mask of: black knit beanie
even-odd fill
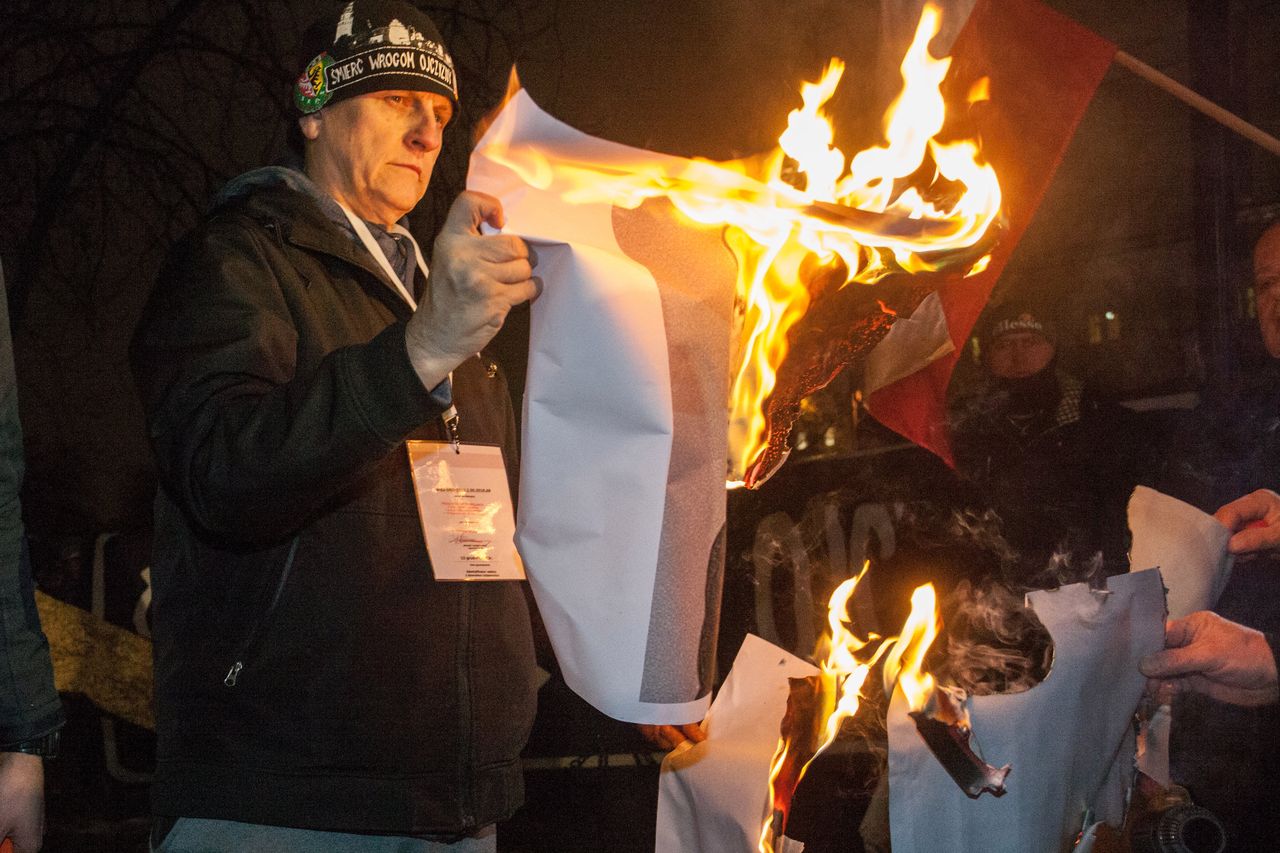
[[[304,115],[351,96],[386,90],[435,92],[457,103],[457,82],[453,62],[433,21],[409,3],[398,0],[350,0],[323,17],[309,28],[303,38],[303,70],[293,86],[294,104]]]

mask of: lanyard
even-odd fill
[[[394,269],[382,248],[375,239],[367,224],[339,201],[337,202],[363,245],[384,272],[391,284],[412,309],[416,310],[417,304]],[[459,415],[455,406],[451,404],[441,417],[448,431],[455,453],[460,453]],[[408,230],[397,223],[391,226],[390,231],[408,238],[414,252],[416,264],[426,282],[429,272],[417,243]],[[452,385],[452,371],[447,379]]]
[[[385,253],[373,236],[367,224],[344,205],[338,203],[361,242],[386,275],[389,281],[403,299],[415,310],[417,306],[413,296],[409,293],[400,277],[395,272]],[[407,237],[414,250],[416,263],[425,280],[429,273],[416,241],[406,229],[397,223],[391,227],[390,231]]]

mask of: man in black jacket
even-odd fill
[[[513,306],[535,295],[529,251],[519,238],[480,234],[480,225],[502,226],[497,200],[471,193],[458,198],[435,245],[429,276],[403,218],[425,191],[457,95],[452,63],[432,22],[407,3],[354,0],[331,13],[305,38],[314,50],[294,88],[306,150],[304,170],[260,169],[235,180],[221,193],[205,223],[174,248],[134,342],[133,358],[160,478],[153,569],[158,752],[153,798],[157,851],[342,850],[494,850],[493,823],[509,816],[523,801],[519,756],[532,721],[535,688],[530,620],[521,588],[514,582],[437,582],[426,550],[405,441],[420,438],[500,447],[510,476],[516,462],[514,421],[504,380],[482,352]]]

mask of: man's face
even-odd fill
[[[311,141],[307,154],[307,174],[319,185],[363,219],[388,226],[410,211],[424,195],[441,146],[443,129],[452,115],[452,103],[444,96],[427,92],[386,90],[348,98],[300,120],[304,136]]]
[[[1055,352],[1054,345],[1040,333],[1032,331],[1014,331],[1000,336],[989,344],[986,362],[989,370],[996,378],[1015,379],[1031,376],[1043,370],[1051,361]]]
[[[1273,225],[1263,235],[1255,247],[1254,254],[1254,282],[1260,327],[1265,347],[1271,357],[1280,359],[1280,225]]]

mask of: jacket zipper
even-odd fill
[[[461,729],[459,736],[460,744],[458,774],[460,785],[459,807],[461,824],[464,829],[469,830],[476,828],[472,774],[474,766],[472,758],[472,701],[470,679],[472,604],[472,594],[468,584],[461,582],[459,592],[459,635],[461,639],[457,661],[456,677],[458,685],[459,717]],[[437,419],[435,423],[436,434],[446,441],[451,439],[448,428],[442,420]]]
[[[243,659],[247,652],[265,629],[281,598],[283,590],[292,568],[300,537],[300,535],[293,538],[282,570],[271,600],[268,606],[256,620],[244,639],[236,650],[233,663],[223,680],[223,684],[228,688],[234,688],[244,667]]]
[[[458,672],[460,719],[464,727],[460,739],[463,747],[460,751],[460,778],[462,782],[462,795],[460,799],[462,826],[467,829],[475,829],[476,821],[474,814],[474,795],[471,777],[474,766],[472,737],[472,700],[470,686],[471,620],[472,603],[471,590],[465,583],[461,589],[461,635],[463,639],[460,651]]]

